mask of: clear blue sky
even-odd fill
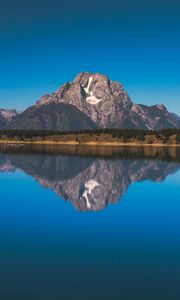
[[[117,0],[105,1],[100,0],[82,1],[33,0],[29,1],[23,0],[7,0],[1,4],[0,15],[0,107],[13,107],[21,110],[33,104],[43,94],[54,91],[63,83],[71,80],[80,72],[85,71],[106,73],[112,80],[118,80],[122,82],[134,102],[147,104],[164,103],[170,110],[180,114],[180,27],[180,2],[176,0],[144,1]]]

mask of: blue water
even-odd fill
[[[180,299],[180,159],[172,157],[167,159],[143,157],[134,158],[112,157],[81,157],[57,154],[37,153],[9,153],[0,152],[0,159],[0,299],[63,299],[145,299],[169,300]],[[90,180],[94,180],[92,190],[89,189],[89,184]],[[88,195],[88,202],[84,194],[85,190]]]

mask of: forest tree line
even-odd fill
[[[24,140],[22,139],[27,139],[36,138],[40,137],[41,139],[44,138],[56,136],[69,135],[87,134],[91,136],[96,135],[104,134],[108,134],[112,136],[112,138],[123,139],[124,141],[128,141],[130,139],[136,139],[142,141],[144,141],[146,136],[152,135],[163,142],[166,142],[171,136],[175,135],[176,137],[176,142],[180,144],[180,129],[172,129],[154,130],[150,130],[128,129],[122,129],[107,128],[103,129],[96,129],[88,130],[70,131],[38,130],[0,130],[0,137],[1,139],[5,137],[9,138],[9,139],[13,138],[17,139],[18,138]]]

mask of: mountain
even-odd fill
[[[176,115],[169,112],[163,104],[150,106],[133,103],[128,94],[124,89],[121,83],[117,81],[112,81],[106,76],[98,73],[94,74],[85,72],[80,74],[71,82],[66,83],[54,93],[44,95],[33,107],[29,108],[19,116],[15,117],[9,128],[14,128],[27,129],[27,122],[29,129],[56,129],[63,130],[63,121],[65,119],[72,120],[68,126],[68,129],[75,129],[80,115],[84,122],[80,129],[84,129],[88,117],[88,124],[91,126],[89,119],[93,122],[93,126],[97,126],[101,128],[125,128],[148,129],[180,128],[180,118]],[[52,118],[56,115],[59,114],[58,121],[64,116],[62,121],[55,122]],[[66,124],[64,126],[66,129]]]
[[[33,177],[40,185],[53,191],[59,196],[61,200],[70,201],[77,210],[82,211],[98,211],[104,209],[108,204],[118,203],[126,192],[129,186],[136,182],[147,180],[161,182],[170,174],[172,174],[180,169],[180,164],[169,157],[169,161],[157,159],[149,159],[145,157],[134,158],[122,159],[106,159],[90,157],[78,157],[80,156],[54,154],[31,152],[25,152],[21,151],[21,153],[14,153],[12,152],[0,154],[0,172],[9,171],[13,172],[20,169],[27,174]],[[158,155],[165,150],[158,151]],[[126,154],[128,150],[124,150]]]
[[[75,106],[62,103],[59,104],[55,103],[49,103],[49,104],[36,107],[37,106],[32,106],[25,111],[20,114],[15,118],[12,121],[7,127],[9,129],[23,129],[27,130],[29,129],[52,130],[60,130],[64,131],[71,130],[89,129],[97,127],[95,123],[86,115],[79,110]]]
[[[11,121],[18,113],[17,112],[15,109],[9,110],[11,109],[7,110],[9,109],[0,109],[0,129],[4,129]]]

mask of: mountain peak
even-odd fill
[[[107,76],[101,73],[96,72],[98,73],[82,72],[80,73],[75,77],[74,81],[79,83],[83,85],[87,84],[87,82],[90,78],[94,79],[99,80],[99,81],[104,80],[108,81],[110,79]]]
[[[162,104],[158,104],[157,107],[159,110],[167,110],[167,109],[164,104],[160,103]]]
[[[65,83],[54,93],[44,95],[33,107],[28,110],[27,117],[33,108],[33,116],[37,115],[35,119],[44,120],[38,124],[46,124],[48,119],[55,118],[59,122],[55,128],[60,130],[65,127],[60,126],[60,117],[57,116],[56,112],[61,116],[67,115],[68,106],[70,113],[67,118],[75,120],[75,117],[84,119],[85,124],[90,124],[97,127],[104,128],[130,128],[143,129],[147,130],[180,127],[180,118],[174,114],[167,111],[166,107],[162,104],[150,106],[142,105],[138,105],[132,102],[128,94],[124,89],[121,83],[117,81],[112,81],[105,75],[98,73],[83,72],[78,74],[73,81]],[[23,116],[21,129],[25,121],[26,110]],[[48,109],[56,109],[57,111],[53,114],[50,110],[48,113]],[[71,129],[75,128],[76,124],[74,124]],[[78,110],[72,110],[74,106]],[[77,120],[73,122],[78,123],[78,120]],[[44,110],[40,109],[44,106]],[[34,128],[38,130],[42,128]],[[18,119],[21,119],[21,115]]]
[[[122,98],[122,96],[126,96],[126,101],[131,106],[131,101],[127,94],[124,90],[122,84],[117,81],[112,82],[107,76],[100,73],[80,72],[82,73],[78,74],[72,82],[67,82],[56,91],[57,92],[50,95],[48,94],[42,97],[37,103],[38,107],[40,105],[48,104],[51,102],[67,102],[73,105],[75,105],[77,97],[79,101],[84,101],[87,107],[94,105],[93,106],[99,105],[98,104],[107,100],[110,101],[113,95],[117,98],[117,97]]]

